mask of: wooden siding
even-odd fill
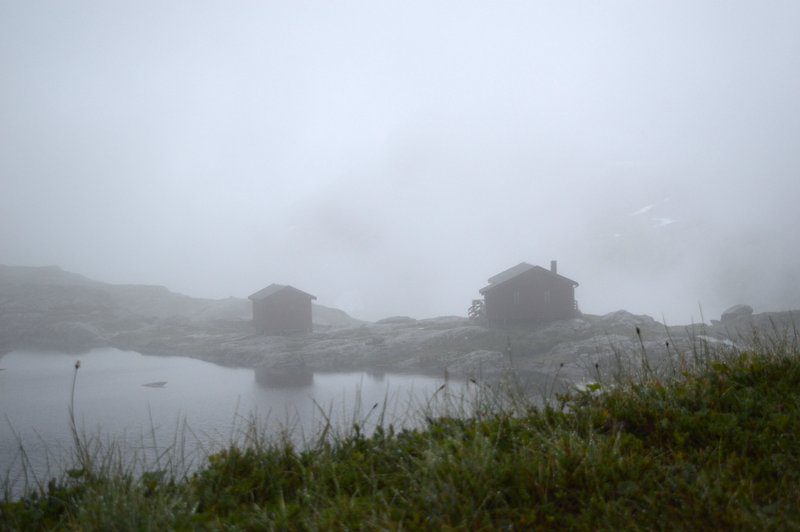
[[[294,332],[311,332],[313,328],[312,321],[312,306],[310,297],[291,291],[287,290],[279,292],[261,300],[253,300],[253,323],[258,330],[266,334],[276,334]]]
[[[489,288],[484,292],[486,317],[490,322],[499,324],[530,323],[572,318],[575,314],[574,287],[572,283],[542,270],[535,269],[520,274],[513,278]]]

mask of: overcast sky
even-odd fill
[[[522,261],[544,265],[558,258],[560,273],[581,283],[575,294],[584,312],[603,313],[622,308],[677,324],[700,319],[701,304],[707,321],[734,303],[749,303],[759,311],[800,307],[800,1],[744,1],[310,2],[109,2],[1,0],[0,9],[0,264],[55,265],[106,282],[159,284],[196,297],[245,297],[272,282],[291,284],[316,295],[320,304],[342,308],[358,317],[463,315],[488,277]]]

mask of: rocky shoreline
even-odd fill
[[[701,350],[753,341],[754,332],[773,337],[794,333],[795,312],[752,313],[752,309],[740,304],[709,325],[667,326],[650,317],[618,311],[599,316],[585,315],[579,318],[526,327],[504,328],[489,327],[462,317],[443,317],[418,320],[406,317],[390,318],[373,323],[358,321],[339,310],[314,306],[315,333],[299,336],[266,336],[256,333],[249,320],[249,302],[240,299],[206,300],[175,294],[162,287],[102,284],[55,268],[14,268],[0,265],[0,352],[29,349],[79,352],[99,347],[111,347],[154,355],[188,356],[228,366],[251,367],[301,363],[312,371],[337,371],[410,372],[467,377],[500,375],[512,369],[526,374],[555,375],[573,381],[585,380],[628,360],[641,360],[643,352],[653,364],[670,357],[690,357]]]

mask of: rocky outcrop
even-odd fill
[[[742,319],[749,319],[753,314],[753,309],[751,306],[743,304],[737,304],[725,310],[721,315],[721,322],[725,323]]]

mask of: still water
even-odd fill
[[[73,447],[68,414],[76,360],[80,360],[75,386],[74,403],[75,417],[79,430],[96,439],[112,441],[128,452],[145,450],[151,460],[165,449],[181,447],[181,453],[198,458],[233,441],[241,441],[250,420],[256,419],[263,433],[272,436],[288,429],[291,439],[299,444],[312,440],[328,420],[341,430],[357,422],[368,429],[375,426],[383,412],[385,425],[407,426],[420,422],[422,410],[459,407],[468,389],[465,384],[436,378],[418,375],[351,373],[315,373],[310,383],[291,387],[272,387],[257,383],[253,369],[224,367],[191,358],[149,356],[113,349],[98,349],[81,355],[32,352],[12,352],[0,357],[0,479],[16,476],[24,459],[29,460],[31,470],[42,476],[59,474]]]

